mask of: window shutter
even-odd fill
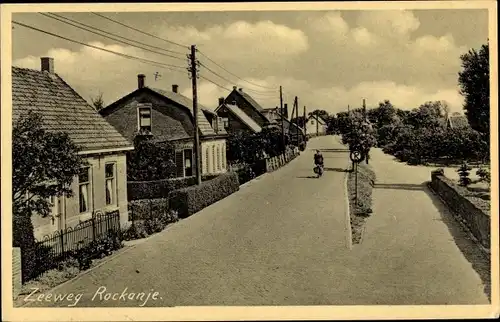
[[[177,177],[183,177],[184,175],[184,156],[183,151],[176,151],[175,154],[176,169],[176,173]]]

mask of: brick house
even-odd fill
[[[81,149],[80,154],[88,164],[75,179],[71,186],[74,193],[72,198],[64,196],[51,198],[52,206],[52,216],[44,218],[36,215],[32,216],[35,238],[39,239],[43,236],[68,227],[73,227],[79,223],[89,219],[99,210],[104,212],[119,211],[121,225],[128,223],[126,165],[126,152],[133,149],[133,145],[119,133],[91,106],[60,77],[54,71],[54,62],[52,58],[44,57],[41,61],[41,71],[22,68],[12,67],[12,97],[13,119],[14,122],[31,110],[41,115],[44,129],[48,131],[59,132],[66,132],[75,144]]]
[[[172,91],[147,87],[145,83],[145,75],[138,74],[138,88],[111,104],[100,110],[99,113],[127,139],[133,141],[135,136],[141,132],[151,133],[158,142],[171,142],[175,147],[175,161],[177,170],[176,177],[187,177],[195,175],[196,168],[194,162],[193,142],[194,132],[194,119],[192,109],[192,100],[178,93],[178,85],[172,85]],[[198,122],[201,148],[200,152],[202,168],[202,174],[212,174],[227,172],[226,151],[226,140],[227,134],[216,115],[207,108],[199,104],[198,113]]]
[[[233,90],[224,100],[225,103],[236,106],[247,115],[256,123],[262,128],[270,124],[270,120],[264,115],[265,111],[248,93],[244,92],[242,88],[237,89],[237,87],[233,85]],[[221,111],[218,115],[223,118],[223,122],[226,122],[227,114]]]
[[[222,121],[223,126],[229,134],[232,134],[244,131],[252,133],[258,133],[262,131],[262,127],[247,114],[237,105],[235,104],[225,102],[223,98],[219,98],[219,104],[215,111]]]

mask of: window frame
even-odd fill
[[[118,205],[117,190],[117,163],[115,162],[106,162],[104,167],[105,197],[105,202],[106,206],[116,206]],[[110,179],[111,181],[111,185],[112,189],[110,197],[111,200],[109,204],[108,201],[107,194],[108,182]],[[113,172],[111,177],[108,177],[107,174],[106,168],[111,165],[112,167]]]
[[[92,201],[91,195],[92,191],[91,186],[92,188],[92,167],[90,166],[86,166],[81,168],[81,172],[84,169],[88,170],[87,171],[87,177],[88,175],[87,181],[83,181],[83,183],[80,179],[80,172],[77,177],[78,183],[79,208],[79,214],[84,214],[93,212],[92,211],[92,204],[91,199]],[[82,212],[82,200],[81,187],[82,185],[86,186],[87,195],[86,206],[84,210]]]
[[[138,132],[147,132],[151,133],[152,131],[152,104],[147,104],[143,103],[137,105],[137,126]],[[143,118],[142,117],[141,111],[143,111],[145,110],[149,111],[149,130],[145,129],[144,131],[143,129],[142,122],[141,122]]]

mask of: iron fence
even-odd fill
[[[36,241],[35,254],[37,259],[47,264],[39,266],[44,266],[45,270],[51,269],[59,262],[67,258],[68,254],[81,248],[86,246],[95,241],[113,234],[121,235],[120,214],[117,210],[108,213],[96,212],[91,219],[84,221],[73,227],[69,227],[63,230],[56,231],[49,235],[44,236],[42,240]]]

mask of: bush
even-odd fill
[[[13,247],[19,247],[21,251],[22,279],[23,283],[28,280],[37,275],[38,262],[35,258],[36,253],[37,254],[33,226],[30,218],[31,214],[23,213],[18,213],[14,210],[13,217]]]
[[[490,169],[483,168],[479,168],[476,172],[476,174],[480,179],[481,182],[485,182],[489,184],[491,183],[491,176]]]
[[[192,177],[174,178],[149,181],[127,181],[127,188],[128,200],[151,199],[166,198],[170,192],[179,189],[194,185],[196,184],[196,177]],[[211,175],[202,175],[202,181],[210,180],[218,176],[211,173]]]
[[[238,180],[240,185],[245,183],[255,178],[257,176],[256,175],[251,166],[246,166],[242,168],[241,168],[236,171],[236,173],[238,176]]]
[[[232,171],[221,175],[214,179],[209,181],[201,182],[203,184],[180,189],[172,192],[169,197],[171,209],[177,211],[180,218],[185,218],[222,199],[239,190],[239,186],[238,175]]]
[[[130,226],[122,233],[123,237],[123,240],[127,240],[125,241],[140,239],[148,237],[148,233],[147,233],[143,223],[142,221],[140,222],[133,222],[131,226]]]
[[[467,163],[463,163],[457,171],[458,172],[460,177],[459,180],[459,184],[462,186],[466,187],[471,184],[471,179],[469,178],[470,170],[472,169]]]

